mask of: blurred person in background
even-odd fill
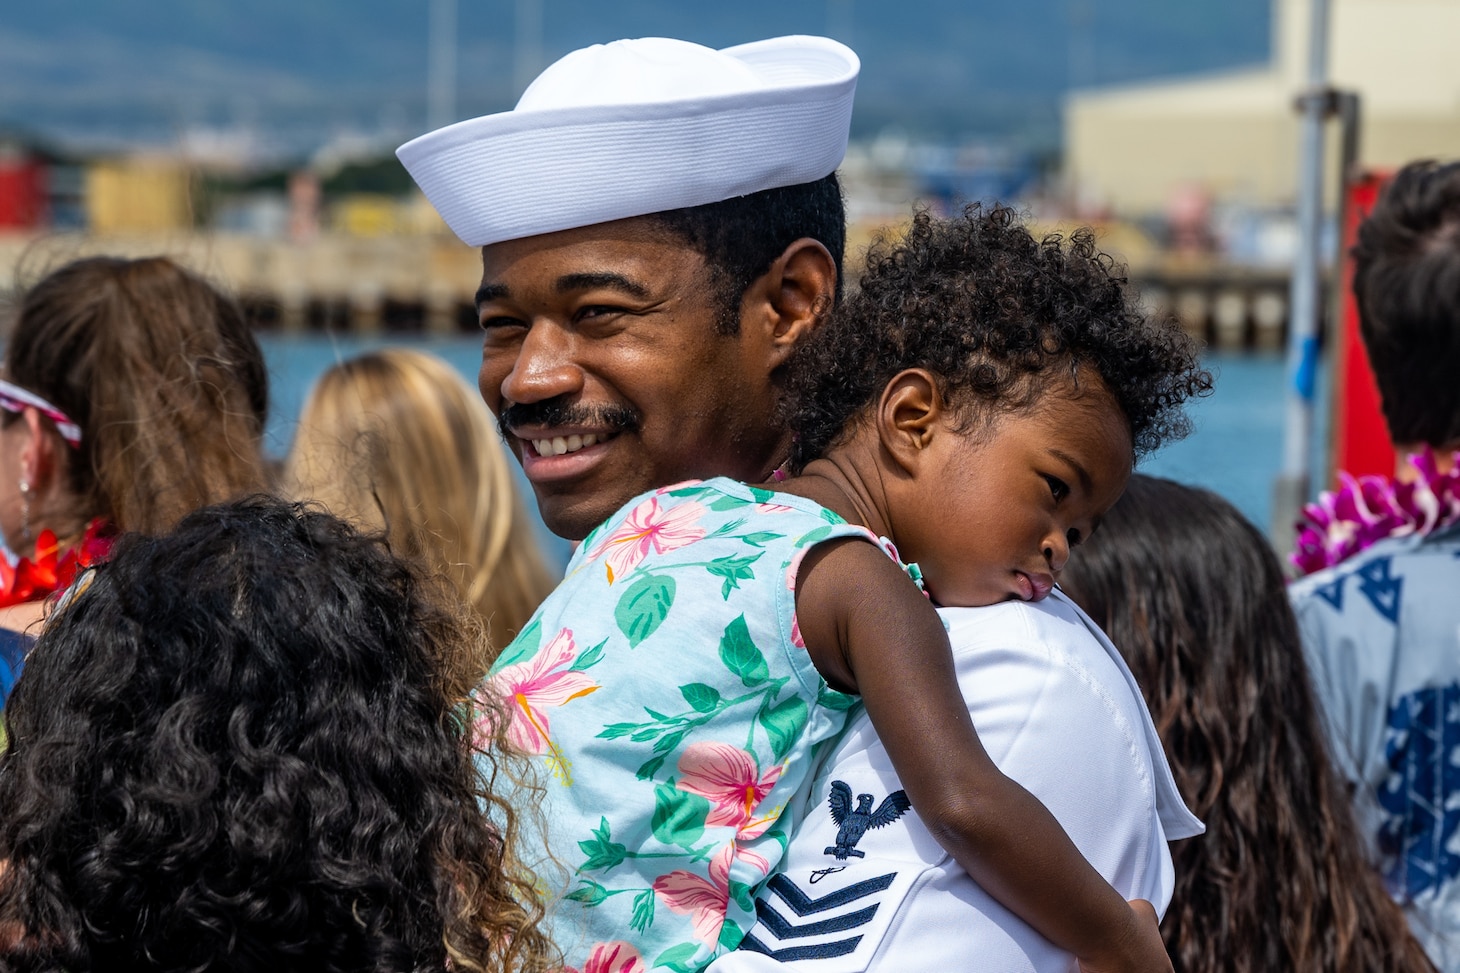
[[[1206,824],[1206,835],[1171,845],[1177,883],[1161,928],[1178,973],[1285,971],[1421,971],[1433,969],[1377,875],[1367,866],[1362,838],[1329,753],[1279,562],[1260,531],[1214,493],[1139,474],[1067,568],[1061,584],[1118,645],[1145,695],[1184,800]]]
[[[0,394],[0,533],[17,560],[0,564],[0,691],[8,692],[42,618],[47,595],[67,585],[78,569],[104,556],[114,535],[122,532],[163,533],[192,509],[263,489],[266,483],[260,443],[267,410],[267,373],[262,353],[238,307],[207,282],[164,257],[133,260],[97,256],[72,262],[50,273],[21,296],[6,343]]]
[[[1460,163],[1417,162],[1399,170],[1358,232],[1353,277],[1361,330],[1398,460],[1394,477],[1343,478],[1341,488],[1308,508],[1294,561],[1310,575],[1290,590],[1339,769],[1351,785],[1359,822],[1377,866],[1435,961],[1444,970],[1460,970],[1460,688],[1460,408]]]
[[[10,741],[0,760],[0,966],[7,970],[256,971],[260,973],[542,971],[552,967],[552,949],[537,927],[542,906],[517,865],[515,834],[520,816],[483,782],[458,711],[451,663],[472,654],[461,645],[482,639],[481,624],[446,585],[330,515],[264,496],[196,511],[163,536],[124,535],[106,562],[82,576],[52,616],[4,714]],[[514,762],[497,734],[479,769],[502,781]]]
[[[510,460],[480,394],[439,358],[410,349],[388,349],[368,353],[334,366],[321,377],[307,399],[285,470],[285,488],[293,497],[322,501],[332,512],[367,529],[384,532],[394,552],[414,558],[451,578],[462,596],[488,624],[492,644],[500,649],[522,628],[556,581],[548,568],[515,483]],[[479,659],[477,677],[484,675],[492,657]]]

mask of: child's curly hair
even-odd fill
[[[410,971],[541,971],[557,960],[538,924],[543,909],[514,852],[516,815],[482,773],[497,777],[513,758],[500,749],[474,759],[458,674],[444,670],[443,661],[462,657],[460,641],[483,637],[479,624],[440,584],[327,513],[262,497],[199,510],[163,536],[126,535],[84,589],[54,615],[33,650],[4,715],[10,745],[0,758],[0,970]]]
[[[1028,406],[1056,379],[1089,368],[1101,377],[1129,421],[1136,457],[1190,431],[1181,404],[1212,389],[1211,375],[1199,367],[1197,344],[1172,321],[1148,317],[1139,310],[1112,258],[1097,249],[1090,228],[1035,239],[1012,209],[972,204],[956,217],[942,220],[920,211],[901,241],[880,237],[870,248],[859,287],[792,359],[787,372],[787,416],[796,435],[791,466],[798,470],[836,444],[862,410],[875,402],[888,382],[906,368],[926,368],[939,379],[939,391],[974,424]]]

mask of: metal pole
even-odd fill
[[[1283,461],[1274,496],[1274,520],[1272,534],[1280,550],[1288,551],[1292,538],[1292,525],[1311,490],[1310,458],[1312,451],[1313,405],[1318,359],[1318,340],[1321,309],[1320,286],[1320,254],[1324,172],[1324,121],[1329,108],[1326,96],[1329,0],[1310,0],[1309,56],[1306,89],[1300,101],[1302,111],[1297,210],[1298,249],[1292,274],[1289,305],[1290,311],[1286,374],[1289,384],[1285,400]]]
[[[429,11],[429,34],[427,124],[428,130],[434,130],[456,122],[456,44],[457,10],[456,0],[431,0]]]
[[[1351,186],[1360,177],[1359,156],[1362,112],[1360,94],[1350,91],[1331,91],[1330,107],[1338,121],[1340,133],[1339,143],[1338,190],[1334,223],[1340,248],[1344,246],[1348,225]],[[1333,414],[1332,405],[1337,383],[1336,376],[1342,367],[1340,341],[1342,326],[1340,311],[1344,304],[1346,281],[1337,266],[1330,277],[1326,293],[1331,313],[1327,315],[1324,338],[1329,354],[1327,358],[1330,374],[1327,399],[1318,405]],[[1334,468],[1337,428],[1331,421],[1320,445],[1321,468],[1318,474],[1326,478]],[[1341,249],[1338,255],[1339,268],[1346,257]]]

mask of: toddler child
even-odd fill
[[[553,776],[546,808],[554,856],[573,869],[576,883],[558,913],[558,944],[582,973],[662,967],[694,971],[739,942],[754,917],[753,894],[781,859],[790,825],[781,814],[808,780],[817,746],[835,735],[860,698],[924,823],[971,877],[1089,970],[1170,969],[1154,922],[1140,918],[1086,862],[1042,805],[996,769],[980,745],[958,687],[945,631],[931,603],[973,606],[1048,595],[1070,553],[1120,495],[1136,456],[1182,428],[1180,404],[1210,381],[1196,366],[1193,344],[1172,326],[1141,317],[1087,234],[1035,241],[1007,209],[971,210],[947,222],[920,213],[903,245],[873,249],[859,302],[878,301],[879,288],[902,302],[901,312],[862,322],[841,312],[790,364],[796,477],[758,488],[721,478],[666,487],[633,500],[585,539],[560,586],[498,662],[486,689],[508,702],[510,739],[545,758]],[[858,836],[895,818],[906,805],[848,808],[844,853],[852,857]]]

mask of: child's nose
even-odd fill
[[[1065,566],[1069,558],[1069,548],[1067,540],[1063,534],[1056,534],[1047,539],[1043,548],[1043,553],[1052,573],[1059,574]]]

